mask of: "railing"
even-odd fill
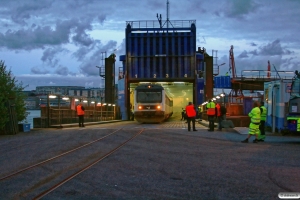
[[[272,80],[278,80],[282,79],[285,80],[289,80],[293,78],[295,76],[294,71],[276,71],[258,70],[242,70],[241,75],[241,77],[237,77],[233,79],[251,80],[259,80],[263,81]]]
[[[76,111],[69,108],[63,107],[64,108],[54,107],[45,107],[41,108],[41,116],[40,120],[36,120],[41,124],[35,126],[41,128],[48,128],[52,126],[65,124],[69,124],[78,123],[78,117]],[[85,123],[92,122],[106,121],[113,120],[117,119],[119,115],[118,114],[118,109],[114,106],[108,107],[104,107],[104,105],[101,109],[101,107],[87,107],[85,111],[84,120]]]
[[[195,24],[196,26],[196,20],[176,20],[162,21],[161,25],[158,20],[145,20],[143,21],[126,21],[126,26],[128,25],[132,26],[130,27],[135,29],[144,28],[168,28],[166,27],[173,28],[190,28],[192,24]]]

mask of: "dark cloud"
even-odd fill
[[[79,77],[73,76],[69,76],[51,75],[53,76],[45,75],[22,75],[20,76],[16,76],[17,80],[22,82],[24,85],[28,85],[29,87],[25,89],[28,90],[35,90],[37,85],[38,86],[49,86],[53,85],[62,86],[84,86],[93,88],[94,87],[100,87],[101,80],[100,80],[99,76],[92,76],[88,77],[84,76]]]
[[[266,45],[259,48],[260,52],[258,53],[261,55],[267,55],[271,56],[278,55],[289,55],[293,53],[293,52],[287,49],[285,49],[282,47],[279,39],[277,39],[271,43],[269,43]]]
[[[254,56],[258,55],[258,53],[256,49],[252,51],[249,51],[249,54],[252,54]]]
[[[250,46],[257,46],[257,44],[253,42],[252,43],[251,41]]]
[[[68,68],[64,66],[60,66],[62,65],[58,66],[56,70],[55,71],[56,74],[61,75],[65,75],[63,76],[69,75],[73,75],[74,77],[75,73],[70,72]]]
[[[256,11],[258,7],[258,5],[254,2],[256,1],[250,0],[231,0],[226,2],[228,6],[226,10],[226,11],[225,15],[229,17],[235,18],[239,18],[243,17],[248,14]]]
[[[46,74],[50,73],[50,71],[42,67],[32,67],[31,69],[31,73],[36,74]]]
[[[238,54],[238,58],[248,58],[249,57],[247,52],[245,49],[239,56]]]
[[[104,51],[105,52],[107,57],[112,53],[113,53],[116,48],[117,50],[117,42],[111,40],[106,44],[102,46],[98,46],[92,53],[92,55],[82,61],[82,63],[80,66],[80,71],[82,74],[89,75],[98,75],[98,72],[96,66],[101,66],[102,62],[104,63],[105,55]]]
[[[56,56],[60,53],[63,52],[67,52],[69,51],[61,47],[55,47],[53,48],[48,48],[43,52],[43,56],[41,58],[42,61],[48,65],[52,67],[54,67],[58,64],[59,60],[60,59]]]
[[[47,46],[66,44],[70,42],[69,38],[71,34],[75,34],[72,38],[74,43],[77,44],[87,46],[91,45],[94,41],[90,37],[85,31],[87,30],[91,30],[91,25],[86,22],[83,22],[76,19],[70,19],[72,20],[60,21],[56,22],[55,29],[50,26],[38,26],[34,24],[30,28],[17,30],[18,31],[9,30],[4,33],[0,33],[0,47],[5,47],[9,49],[19,49],[30,50],[39,48],[43,48]]]

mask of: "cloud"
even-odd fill
[[[102,61],[104,66],[105,62],[105,54],[108,58],[108,56],[115,51],[113,50],[117,48],[117,42],[112,40],[106,44],[95,47],[95,49],[89,57],[83,60],[79,68],[81,73],[87,75],[98,75],[98,71],[96,67],[100,65],[101,67]]]
[[[17,80],[23,83],[23,85],[27,85],[29,86],[25,89],[28,90],[35,90],[37,85],[38,86],[49,86],[53,85],[62,86],[84,86],[92,88],[95,87],[100,87],[101,84],[101,80],[99,76],[89,76],[91,77],[83,76],[72,76],[66,75],[68,76],[56,75],[43,75],[37,74],[39,75],[24,75],[16,76]]]
[[[69,75],[75,76],[76,74],[72,72],[70,72],[68,68],[64,66],[60,66],[62,65],[58,66],[56,70],[55,71],[56,74],[61,75],[66,75],[64,76]]]
[[[238,54],[238,58],[248,58],[249,57],[247,52],[245,49],[239,56]]]
[[[48,48],[43,52],[43,56],[41,58],[42,61],[48,65],[52,67],[55,67],[58,63],[60,59],[57,58],[58,54],[64,52],[68,52],[68,50],[61,47],[55,47],[53,48]]]
[[[225,2],[228,3],[227,9],[225,9],[226,13],[224,14],[228,17],[233,18],[242,18],[248,14],[256,11],[258,7],[258,4],[254,3],[256,2],[252,0],[241,0],[243,1],[237,0],[232,0]]]
[[[17,30],[7,30],[4,34],[0,32],[0,47],[4,47],[9,49],[20,50],[29,50],[43,48],[49,46],[67,44],[70,42],[70,36],[73,35],[72,38],[74,44],[79,45],[89,46],[93,43],[93,39],[85,32],[91,30],[91,26],[88,22],[75,19],[71,19],[63,21],[58,20],[53,28],[52,26],[38,26],[34,24],[30,27],[26,29],[25,28]]]
[[[50,71],[42,67],[41,67],[35,66],[37,67],[32,67],[31,69],[31,73],[36,74],[46,74],[50,73]]]
[[[293,52],[287,49],[282,48],[281,44],[279,39],[277,39],[271,43],[268,44],[259,48],[260,52],[258,52],[262,55],[268,55],[272,56],[279,55],[289,55],[293,53]]]

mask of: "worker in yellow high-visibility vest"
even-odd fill
[[[255,135],[255,140],[254,138],[253,143],[257,143],[258,142],[259,128],[260,123],[261,119],[261,111],[259,107],[260,106],[259,102],[255,101],[253,105],[253,107],[251,111],[248,115],[251,119],[251,121],[249,127],[248,137],[244,140],[240,142],[244,143],[248,143],[249,138],[253,135]]]
[[[208,119],[209,123],[209,127],[208,131],[214,131],[214,123],[216,112],[216,105],[213,101],[209,100],[209,103],[206,104],[207,112]]]

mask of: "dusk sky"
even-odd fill
[[[0,0],[0,58],[13,73],[19,81],[28,86],[25,90],[34,90],[36,86],[71,86],[102,87],[97,66],[102,66],[101,52],[107,52],[107,56],[114,52],[117,56],[116,68],[122,67],[118,57],[125,54],[125,45],[124,47],[126,21],[157,20],[156,14],[162,14],[162,20],[166,20],[166,0],[38,0]],[[169,20],[196,20],[197,36],[197,47],[205,47],[208,54],[212,56],[212,50],[218,50],[218,64],[227,63],[220,68],[220,74],[225,74],[229,67],[229,54],[230,46],[234,45],[235,64],[238,77],[244,69],[267,69],[268,59],[278,70],[285,71],[299,70],[300,58],[300,29],[299,25],[300,19],[300,0],[217,0],[211,1],[189,0],[169,0]]]

